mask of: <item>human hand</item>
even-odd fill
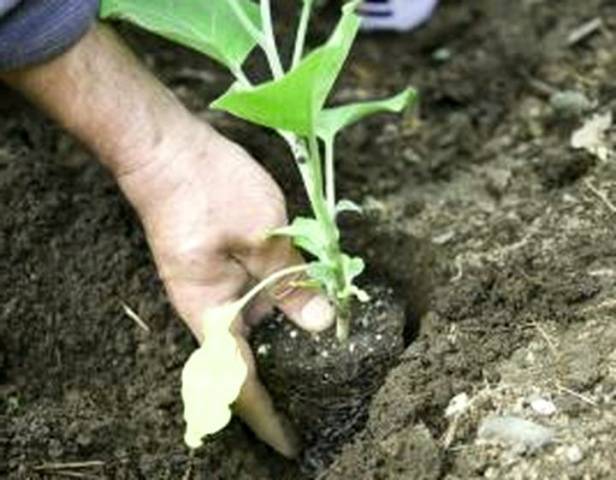
[[[123,191],[140,216],[160,274],[175,307],[197,338],[201,340],[201,319],[206,309],[237,299],[252,282],[280,269],[304,261],[286,238],[267,239],[266,232],[287,223],[284,200],[278,187],[267,173],[243,150],[188,113],[172,94],[145,69],[111,29],[96,24],[81,40],[65,53],[45,63],[0,74],[0,79],[22,92],[89,147],[118,180]],[[292,430],[286,426],[284,418],[275,412],[269,395],[256,376],[254,360],[245,339],[251,325],[274,303],[302,328],[315,331],[327,328],[333,321],[333,310],[324,298],[309,291],[289,288],[289,278],[274,290],[275,298],[261,298],[244,317],[237,320],[233,330],[249,368],[248,376],[235,406],[237,412],[259,437],[286,456],[293,456],[298,448]]]
[[[287,220],[284,198],[279,188],[265,171],[242,149],[203,124],[195,123],[191,130],[161,143],[155,152],[146,152],[150,160],[134,171],[120,175],[118,182],[140,215],[161,276],[175,307],[198,339],[202,337],[201,320],[206,309],[238,299],[251,283],[286,267],[302,263],[303,259],[286,238],[268,238],[266,232],[286,224]],[[236,410],[261,438],[286,456],[293,456],[298,450],[297,440],[283,418],[275,412],[268,394],[257,379],[253,357],[246,341],[250,328],[275,304],[302,328],[317,332],[328,327],[333,319],[333,311],[326,299],[313,291],[291,288],[287,279],[285,283],[277,285],[268,297],[261,297],[233,327],[249,368],[249,376],[236,404]]]

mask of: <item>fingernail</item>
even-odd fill
[[[332,325],[335,313],[332,304],[324,297],[319,295],[314,297],[303,306],[301,313],[301,317],[304,328],[311,331],[323,331]]]

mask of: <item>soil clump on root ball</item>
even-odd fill
[[[278,408],[286,414],[296,426],[305,444],[301,464],[306,473],[314,474],[325,469],[343,444],[365,425],[370,399],[382,384],[388,371],[395,365],[404,348],[405,309],[390,288],[379,286],[367,289],[371,298],[370,302],[363,304],[356,302],[354,306],[351,335],[345,343],[336,338],[334,328],[320,334],[312,334],[302,331],[280,313],[270,316],[252,333],[251,342],[256,355],[259,375],[273,396]]]

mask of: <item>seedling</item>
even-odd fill
[[[341,17],[330,38],[323,45],[305,54],[305,43],[310,17],[316,0],[303,0],[291,58],[287,61],[280,56],[273,27],[269,0],[260,0],[259,4],[248,0],[102,0],[101,17],[128,20],[148,30],[205,54],[229,69],[236,81],[225,94],[212,103],[212,107],[226,111],[238,117],[275,130],[289,145],[303,182],[312,210],[312,217],[298,217],[288,226],[272,231],[270,235],[290,237],[295,245],[313,257],[305,268],[309,280],[304,285],[325,291],[336,308],[336,336],[344,342],[350,334],[351,300],[368,301],[368,295],[353,283],[364,269],[364,260],[342,251],[336,217],[344,210],[361,211],[360,207],[349,200],[337,200],[335,184],[335,141],[340,130],[371,114],[385,111],[400,112],[417,96],[411,87],[388,99],[328,108],[325,104],[350,50],[360,25],[360,19],[355,12],[359,0],[344,4]],[[256,85],[242,67],[249,55],[257,46],[265,56],[271,73],[271,80]],[[244,379],[238,366],[234,378],[239,379],[220,398],[219,418],[228,420],[229,405],[238,394]],[[220,323],[226,328],[205,327],[224,345],[232,320],[240,311],[232,308],[235,315],[227,314]],[[208,428],[194,430],[194,439],[217,428],[214,421]],[[218,352],[233,365],[233,349]],[[187,368],[202,362],[189,360]],[[272,278],[278,279],[285,272],[276,272]],[[243,306],[246,301],[240,300],[235,306]]]

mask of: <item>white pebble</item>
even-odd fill
[[[352,353],[355,351],[356,345],[353,343],[352,342],[349,346],[349,352]]]
[[[565,452],[565,455],[568,461],[573,464],[577,464],[583,460],[583,453],[580,447],[576,445],[572,445],[567,448]]]
[[[457,416],[467,410],[470,402],[469,398],[467,394],[463,392],[453,397],[450,401],[445,411],[445,416],[450,417]]]
[[[327,358],[329,356],[328,352],[324,350],[324,351],[321,352],[321,356],[325,358]]]
[[[554,430],[524,419],[511,416],[495,416],[484,420],[479,428],[478,436],[485,440],[495,440],[515,446],[522,446],[532,451],[538,449],[551,443],[554,439]]]
[[[290,334],[289,334],[292,339],[293,337],[293,339],[297,337],[298,333],[298,331],[296,330],[291,330]]]
[[[257,349],[257,353],[258,355],[263,356],[268,354],[270,349],[270,345],[268,344],[260,344]]]
[[[544,416],[548,416],[553,415],[556,411],[556,407],[554,403],[550,400],[540,397],[536,397],[530,400],[530,405],[533,411],[538,414]]]

